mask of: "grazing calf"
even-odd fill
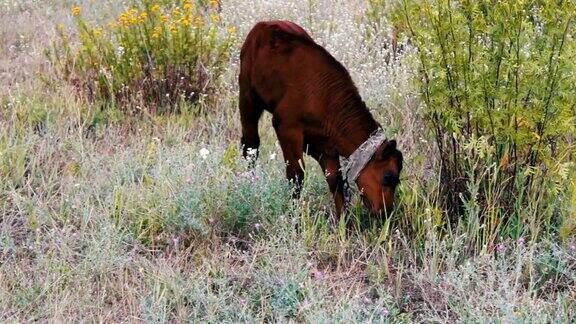
[[[303,178],[303,153],[305,152],[318,161],[324,172],[335,202],[337,216],[341,214],[344,203],[344,181],[341,170],[339,156],[348,158],[347,178],[356,182],[362,193],[363,201],[373,214],[380,214],[384,211],[389,211],[394,201],[394,194],[402,167],[402,153],[398,151],[394,140],[386,140],[380,126],[374,119],[367,108],[346,69],[322,47],[316,43],[303,28],[289,21],[271,21],[257,23],[249,33],[241,49],[241,65],[239,77],[239,105],[241,117],[243,153],[245,157],[250,149],[259,149],[258,122],[264,110],[273,114],[272,123],[281,146],[286,165],[286,176],[299,186]]]

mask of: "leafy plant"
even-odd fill
[[[471,1],[465,0],[453,1],[404,0],[396,2],[390,18],[399,33],[405,35],[416,48],[420,73],[417,79],[425,106],[426,117],[436,142],[441,163],[441,179],[443,203],[450,216],[469,215],[474,207],[481,215],[497,213],[496,225],[506,220],[502,215],[518,215],[521,209],[536,202],[544,209],[556,204],[571,170],[570,161],[574,154],[572,142],[576,96],[576,46],[574,28],[576,4],[570,1]]]
[[[65,32],[63,26],[59,27],[61,47],[53,51],[52,58],[62,77],[74,85],[78,92],[93,100],[100,100],[109,105],[115,105],[130,113],[145,111],[153,113],[178,111],[178,103],[184,100],[194,103],[213,93],[220,75],[223,71],[236,37],[234,27],[223,24],[219,16],[219,1],[190,1],[186,0],[168,1],[134,0],[131,6],[121,13],[117,19],[102,26],[93,24],[82,17],[81,7],[72,7],[71,13],[75,18],[80,43],[76,46]]]

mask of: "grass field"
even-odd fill
[[[0,0],[0,320],[10,322],[38,321],[157,322],[503,322],[574,322],[576,318],[576,217],[572,207],[572,168],[566,171],[568,179],[550,200],[525,207],[518,217],[517,231],[511,236],[499,228],[488,231],[495,224],[489,210],[468,205],[466,217],[450,226],[440,204],[440,166],[435,144],[426,126],[420,94],[412,79],[418,70],[413,63],[415,52],[408,44],[403,52],[393,56],[387,42],[391,32],[385,21],[376,22],[365,19],[368,1],[305,1],[231,0],[222,2],[221,21],[236,27],[238,36],[213,98],[176,114],[127,116],[117,109],[104,110],[55,75],[53,63],[45,54],[56,43],[58,23],[75,37],[75,23],[69,9],[78,4],[86,20],[105,23],[126,9],[125,1]],[[391,137],[396,138],[404,155],[404,168],[395,212],[384,220],[367,219],[356,193],[349,214],[358,221],[355,230],[347,231],[343,221],[333,228],[327,220],[334,212],[332,200],[318,165],[308,157],[306,179],[301,199],[292,201],[289,184],[285,181],[282,155],[267,114],[261,123],[262,150],[254,171],[240,157],[240,132],[237,100],[238,47],[253,24],[264,19],[290,19],[302,25],[349,70],[369,108]],[[558,230],[544,230],[549,224]]]

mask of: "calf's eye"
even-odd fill
[[[382,183],[383,185],[388,187],[392,187],[396,186],[399,182],[399,181],[398,177],[394,176],[391,172],[386,172],[383,177]]]

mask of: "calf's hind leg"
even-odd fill
[[[260,144],[260,140],[258,132],[258,123],[264,109],[258,99],[245,87],[241,85],[240,90],[239,105],[242,129],[242,134],[241,143],[243,147],[243,156],[244,158],[248,157],[249,150],[256,150],[257,155]]]

